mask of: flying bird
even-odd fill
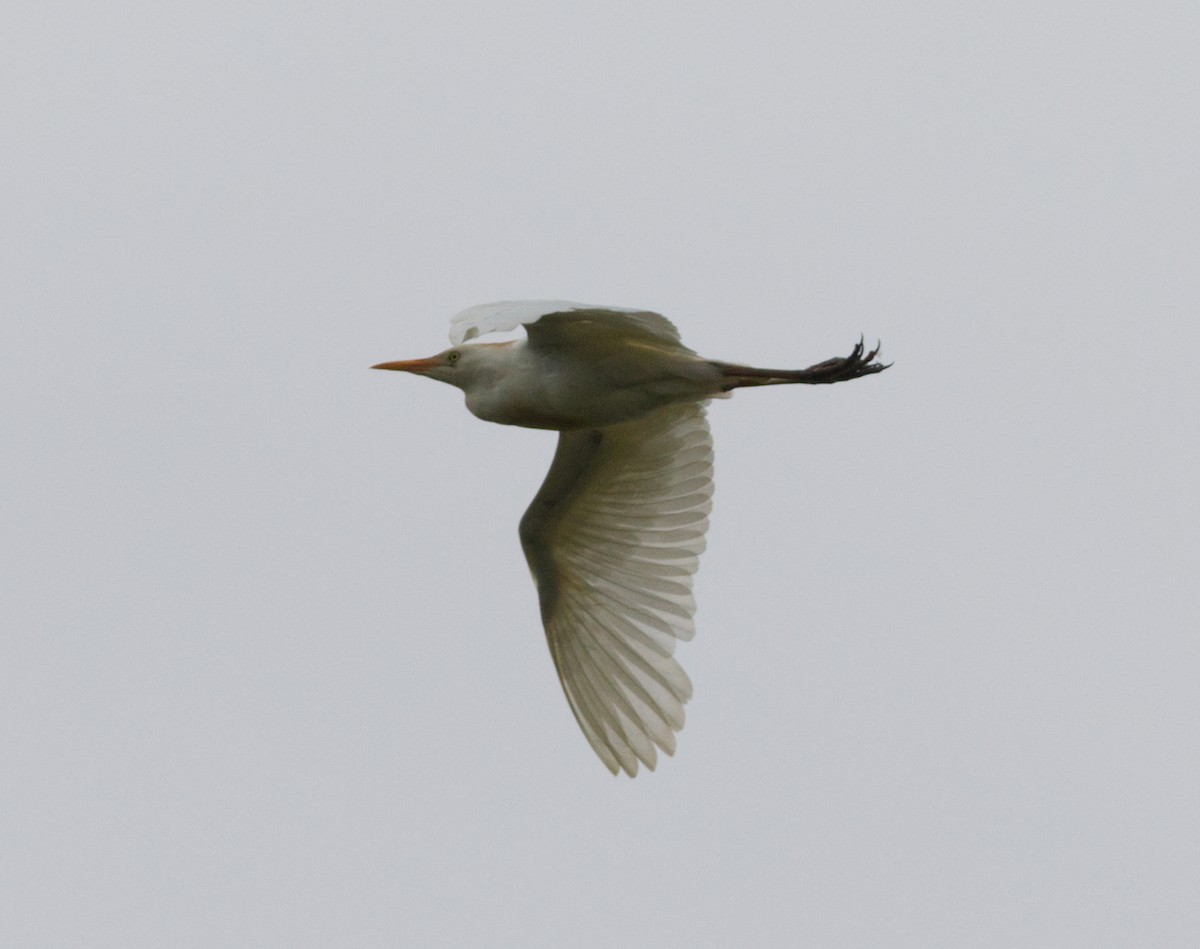
[[[644,310],[557,301],[506,301],[472,307],[451,318],[451,348],[429,358],[381,363],[371,368],[404,371],[448,383],[464,390],[467,409],[485,421],[559,431],[557,447],[547,476],[519,524],[520,541],[535,583],[548,645],[568,702],[588,742],[610,771],[635,776],[640,762],[654,770],[658,748],[672,755],[693,686],[673,655],[676,640],[690,640],[694,634],[692,580],[704,547],[712,496],[712,444],[704,406],[710,398],[728,397],[735,388],[784,384],[828,384],[876,374],[888,366],[875,361],[879,347],[865,353],[861,338],[850,354],[797,370],[763,369],[704,358],[682,344],[678,329],[662,315]],[[481,335],[513,330],[523,325],[526,339],[463,345]]]

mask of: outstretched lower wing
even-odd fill
[[[694,633],[692,579],[704,546],[713,489],[711,436],[701,403],[671,405],[639,420],[595,430],[562,432],[550,471],[521,523],[521,541],[537,586],[546,636],[565,692],[579,724],[597,754],[614,774],[620,769],[635,776],[639,760],[652,770],[657,760],[656,746],[671,755],[691,690],[690,680],[672,656],[677,639],[689,640]]]
[[[641,333],[678,344],[680,338],[677,330],[671,322],[659,314],[643,310],[585,304],[558,300],[504,301],[479,305],[460,312],[451,319],[450,341],[456,346],[487,333],[509,331],[523,325],[529,327],[546,317],[560,317],[564,319],[548,321],[539,329],[553,333],[555,329],[551,324],[557,322],[560,326],[575,319],[588,319],[636,333]],[[530,332],[531,339],[536,333]]]

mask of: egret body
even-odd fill
[[[463,311],[451,320],[451,348],[430,358],[384,363],[372,368],[406,371],[455,385],[464,391],[468,409],[479,418],[502,424],[557,430],[560,436],[550,471],[520,523],[520,540],[536,585],[547,640],[567,699],[588,741],[608,769],[635,775],[640,761],[653,770],[659,748],[672,755],[692,685],[673,655],[676,641],[693,638],[691,579],[704,546],[712,495],[712,445],[703,403],[744,386],[835,383],[885,370],[859,342],[848,357],[830,359],[803,370],[769,370],[706,359],[683,345],[675,326],[656,312],[555,301],[517,301],[486,304]],[[479,335],[513,329],[523,324],[527,339],[463,345]]]

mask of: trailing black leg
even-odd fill
[[[801,370],[785,370],[763,369],[719,362],[713,363],[729,379],[724,391],[745,386],[788,384],[831,384],[881,372],[891,365],[874,361],[880,350],[878,343],[873,350],[866,353],[862,337],[848,356],[832,358]]]

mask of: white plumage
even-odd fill
[[[509,301],[473,307],[452,318],[450,337],[456,347],[428,359],[385,363],[375,367],[419,373],[463,388],[471,412],[494,422],[559,430],[559,441],[551,468],[520,524],[520,540],[536,584],[546,636],[562,685],[578,723],[598,756],[613,773],[636,774],[640,762],[653,770],[659,748],[672,755],[693,687],[673,655],[676,641],[693,638],[692,578],[704,547],[713,490],[713,452],[703,402],[738,387],[789,383],[828,384],[884,370],[859,343],[849,357],[829,360],[803,370],[768,370],[704,359],[683,345],[674,325],[650,311],[554,301]],[[524,325],[528,340],[461,346],[466,340]]]
[[[673,657],[676,639],[690,640],[694,634],[692,582],[704,546],[713,489],[711,440],[702,405],[687,403],[662,408],[641,419],[590,431],[563,432],[548,476],[521,523],[520,538],[538,589],[545,632],[569,702],[592,746],[610,769],[636,773],[639,758],[651,770],[656,764],[655,744],[673,754],[674,732],[684,727],[684,704],[691,696],[691,681]]]

